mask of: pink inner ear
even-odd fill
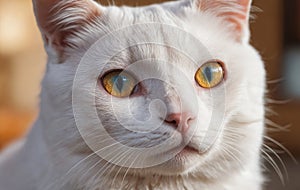
[[[233,29],[239,40],[243,35],[243,33],[248,22],[250,9],[252,0],[199,0],[197,5],[201,11],[211,11],[217,14],[217,16],[222,17],[227,21],[233,25]]]
[[[67,42],[67,37],[79,31],[82,26],[90,22],[97,17],[101,15],[100,11],[96,5],[92,1],[88,0],[34,0],[34,4],[36,15],[37,20],[45,40],[45,43],[50,43],[59,51],[68,46],[72,46],[73,45]],[[78,10],[79,10],[75,13],[74,10]],[[61,17],[59,16],[64,15]],[[73,10],[74,11],[68,11]]]

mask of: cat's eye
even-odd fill
[[[222,62],[218,61],[209,61],[201,66],[196,73],[195,78],[196,81],[201,87],[206,88],[211,88],[215,87],[221,83],[224,79],[225,74]]]
[[[128,97],[133,94],[136,90],[137,86],[136,79],[130,74],[124,71],[120,70],[114,70],[116,71],[112,71],[104,75],[101,80],[102,80],[102,84],[106,91],[113,96],[121,98]]]

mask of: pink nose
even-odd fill
[[[195,119],[192,115],[193,114],[185,113],[172,113],[167,116],[165,120],[166,123],[170,124],[179,131],[185,133],[183,132],[187,132],[190,127],[190,122]]]

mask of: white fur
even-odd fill
[[[245,32],[243,44],[235,40],[235,34],[229,24],[215,14],[216,10],[198,11],[188,0],[138,8],[122,7],[98,7],[103,13],[102,17],[86,25],[74,35],[70,35],[67,40],[73,45],[65,49],[66,58],[63,63],[58,64],[57,51],[50,44],[46,45],[49,56],[46,74],[42,84],[40,115],[25,141],[5,151],[0,158],[0,188],[4,190],[62,189],[66,190],[85,189],[89,190],[106,189],[174,189],[233,190],[260,190],[263,182],[260,166],[260,151],[264,129],[264,107],[265,73],[262,60],[256,50],[247,43],[249,36]],[[174,144],[180,143],[181,135],[164,123],[156,133],[138,134],[129,132],[122,127],[116,119],[116,114],[121,123],[137,129],[142,129],[160,123],[159,115],[163,113],[161,107],[154,105],[154,118],[149,125],[142,126],[134,122],[132,117],[143,120],[150,117],[148,108],[152,99],[158,98],[165,103],[168,113],[180,110],[193,112],[200,124],[190,127],[196,130],[190,142],[192,146],[198,149],[206,149],[202,143],[203,137],[208,132],[209,118],[216,119],[211,114],[212,108],[210,96],[212,91],[217,97],[214,101],[225,106],[222,128],[217,140],[209,150],[201,155],[195,155],[178,160],[171,160],[153,167],[138,169],[120,167],[107,162],[93,152],[82,138],[76,126],[72,104],[72,89],[82,92],[80,99],[82,107],[86,106],[89,98],[96,97],[96,105],[100,117],[104,117],[103,125],[108,128],[111,135],[121,142],[134,147],[149,147],[162,143],[164,139],[169,138],[171,133],[175,133]],[[209,91],[200,88],[194,81],[194,75],[198,68],[185,56],[176,54],[175,50],[153,45],[143,45],[132,47],[112,58],[113,62],[104,66],[104,71],[129,66],[131,62],[149,58],[169,60],[167,63],[155,64],[145,64],[138,72],[138,76],[146,76],[150,72],[157,72],[164,80],[176,88],[176,92],[163,83],[153,80],[144,83],[149,94],[131,99],[112,98],[101,88],[89,92],[89,86],[96,82],[91,73],[98,73],[97,63],[94,67],[84,67],[86,76],[90,76],[90,82],[73,88],[74,77],[80,61],[84,54],[95,41],[110,32],[138,23],[149,23],[149,28],[145,31],[147,24],[142,27],[136,26],[134,33],[123,33],[116,37],[133,41],[146,40],[164,43],[177,44],[188,52],[196,52],[199,66],[207,61],[211,57],[224,61],[227,72],[226,81],[218,87]],[[186,38],[181,32],[167,33],[153,28],[153,22],[175,26],[189,34],[202,43],[211,55],[203,54],[201,49],[197,50],[180,40]],[[85,133],[90,133],[93,145],[100,149],[106,146],[103,139],[96,132],[92,131],[95,119],[86,111]],[[69,16],[76,12],[77,7],[57,15],[61,28],[64,22],[68,24],[68,29],[72,29],[70,23],[75,17]],[[119,45],[115,40],[98,48],[99,54],[110,55],[110,50]],[[190,94],[197,92],[197,102],[192,102]],[[111,146],[110,152],[117,155],[121,152]],[[182,105],[178,107],[176,96],[180,97]],[[223,115],[222,110],[216,110],[218,115]],[[225,98],[222,93],[222,88],[227,93]],[[93,57],[89,57],[91,61],[96,61]],[[171,65],[181,70],[173,69]]]

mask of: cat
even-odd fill
[[[260,55],[249,43],[250,38],[249,25],[251,0],[183,0],[141,7],[128,7],[104,6],[91,0],[33,0],[34,10],[48,56],[47,67],[41,90],[40,114],[27,137],[2,152],[0,159],[0,190],[74,190],[135,189],[244,190],[261,190],[265,179],[262,173],[260,150],[263,142],[264,120],[265,69]]]

